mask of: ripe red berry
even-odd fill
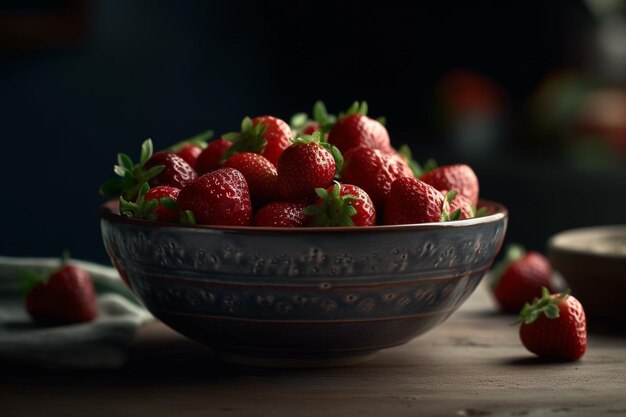
[[[175,203],[180,192],[178,188],[167,186],[158,186],[150,189],[145,195],[145,201],[147,202],[155,200],[157,204],[153,212],[155,217],[154,220],[163,221],[177,221],[180,215],[179,211],[170,207],[167,207],[161,203],[161,199],[166,198],[171,198]]]
[[[33,320],[38,323],[45,324],[64,324],[85,322],[94,320],[97,316],[96,292],[90,277],[86,271],[76,266],[64,265],[61,269],[52,274],[47,281],[31,282],[27,284],[26,309]]]
[[[259,116],[252,119],[252,125],[257,126],[261,125],[265,129],[263,134],[266,144],[261,154],[276,166],[280,156],[284,150],[288,148],[291,144],[291,140],[293,137],[291,129],[287,123],[282,120],[272,116]]]
[[[233,143],[223,138],[220,138],[209,143],[196,159],[196,164],[195,168],[198,174],[202,175],[220,168],[222,158],[227,150],[232,146]]]
[[[342,181],[346,183],[357,185],[367,193],[375,204],[377,211],[382,212],[388,194],[391,188],[391,184],[398,178],[413,176],[411,171],[407,164],[400,158],[396,158],[383,153],[379,150],[365,147],[358,147],[352,149],[346,153],[344,165],[342,172]]]
[[[288,201],[301,201],[313,195],[316,188],[326,188],[331,185],[336,173],[336,165],[334,155],[322,145],[319,141],[306,139],[299,139],[282,153],[278,163],[278,186],[281,196]],[[315,137],[319,140],[319,136]]]
[[[303,227],[305,224],[306,217],[303,211],[304,207],[303,203],[286,202],[276,201],[268,204],[260,208],[256,213],[253,219],[253,225],[259,227]]]
[[[393,182],[391,189],[385,203],[384,214],[384,224],[390,225],[399,224],[407,224],[437,222],[442,221],[443,214],[449,210],[447,202],[442,194],[434,188],[427,184],[415,178],[408,178],[400,178]]]
[[[277,195],[277,183],[278,175],[275,166],[260,154],[245,152],[232,155],[223,163],[223,167],[228,167],[236,169],[242,173],[245,178],[248,185],[252,201],[257,206],[265,202],[273,200]]]
[[[385,127],[378,121],[358,113],[352,114],[338,120],[329,132],[328,141],[339,148],[342,153],[346,153],[351,149],[359,146],[363,146],[379,150],[385,153],[389,152],[391,148],[389,136]]]
[[[199,146],[194,144],[187,144],[182,147],[176,154],[186,161],[192,168],[195,168],[197,158],[201,154],[203,149]]]
[[[157,175],[149,180],[149,185],[152,187],[163,185],[175,187],[180,189],[194,181],[197,177],[196,171],[184,160],[176,154],[168,152],[156,152],[145,164],[145,168],[148,169],[158,166],[164,166],[163,170]]]
[[[249,190],[245,178],[238,170],[231,168],[221,168],[203,175],[186,187],[182,189],[178,196],[178,206],[182,212],[192,211],[196,224],[243,226],[251,225],[252,211]]]
[[[455,189],[461,195],[469,199],[472,204],[477,204],[479,195],[479,185],[477,176],[469,166],[462,164],[442,166],[426,173],[420,179],[430,185],[441,191]]]
[[[521,325],[520,330],[520,338],[524,346],[531,352],[542,358],[554,360],[573,361],[580,359],[585,353],[587,349],[586,319],[583,307],[577,299],[567,293],[561,294],[552,294],[544,287],[541,297],[525,305],[520,314]]]

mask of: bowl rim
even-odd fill
[[[178,228],[182,229],[229,232],[237,232],[253,234],[321,234],[354,233],[404,232],[409,231],[444,229],[460,227],[469,227],[492,223],[508,218],[508,209],[503,205],[493,201],[480,199],[478,206],[494,209],[494,213],[489,215],[470,219],[447,222],[389,225],[379,225],[363,227],[308,227],[294,228],[243,226],[188,225],[184,224],[153,221],[132,218],[120,215],[118,211],[118,200],[114,199],[103,203],[100,208],[100,218],[117,223],[136,225],[153,228]]]
[[[621,260],[626,260],[626,255],[617,253],[612,253],[596,252],[585,248],[565,245],[561,240],[581,235],[597,233],[606,235],[609,232],[619,232],[623,231],[626,236],[626,224],[614,224],[612,225],[606,225],[585,227],[569,229],[562,231],[551,236],[547,242],[548,251],[551,253],[560,253],[570,255],[583,256],[606,259]]]

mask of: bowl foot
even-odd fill
[[[374,358],[379,351],[371,351],[339,356],[297,356],[268,355],[263,353],[249,352],[217,351],[216,354],[223,361],[235,364],[253,367],[274,368],[321,368],[350,366],[366,362]]]

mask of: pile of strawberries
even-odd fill
[[[423,223],[466,219],[483,213],[476,210],[479,191],[478,178],[469,166],[460,164],[424,169],[412,160],[408,147],[404,146],[397,150],[392,146],[383,120],[367,117],[367,104],[355,102],[347,111],[336,116],[328,114],[322,102],[316,102],[312,121],[303,112],[294,116],[291,125],[273,116],[245,117],[239,131],[225,134],[207,144],[195,139],[184,142],[165,151],[153,153],[151,140],[143,142],[140,162],[135,164],[127,154],[119,154],[114,171],[120,177],[107,181],[101,188],[101,194],[120,196],[120,213],[133,218],[192,224],[275,227],[334,226],[363,226]]]

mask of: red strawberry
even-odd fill
[[[291,145],[291,140],[293,136],[290,126],[282,120],[272,116],[260,116],[253,119],[246,117],[242,122],[240,132],[229,133],[223,136],[233,142],[233,146],[226,152],[223,159],[226,159],[235,153],[248,152],[259,153],[269,160],[272,164],[277,165],[279,157],[284,150]]]
[[[550,295],[548,289],[544,287],[540,298],[536,298],[532,303],[527,303],[523,308],[520,314],[521,325],[520,330],[520,338],[525,347],[531,352],[542,358],[555,360],[574,361],[579,359],[585,354],[587,346],[586,319],[584,309],[578,300],[567,293]]]
[[[352,149],[346,153],[344,166],[342,172],[342,181],[359,186],[370,196],[376,207],[377,211],[382,212],[385,200],[391,188],[391,185],[396,179],[404,177],[412,177],[412,173],[410,169],[402,159],[390,157],[379,150],[365,147],[358,147]]]
[[[250,225],[252,213],[249,189],[244,177],[238,170],[231,168],[222,168],[203,175],[180,191],[178,198],[178,205],[181,211],[186,215],[187,221],[198,224],[244,226]]]
[[[166,152],[156,152],[145,164],[145,168],[148,169],[158,166],[164,166],[163,170],[148,181],[151,187],[162,185],[175,187],[180,189],[194,181],[197,177],[196,171],[183,159],[174,153]]]
[[[328,226],[332,227],[341,226],[371,226],[375,225],[376,219],[376,212],[373,204],[370,198],[365,191],[356,186],[348,184],[336,184],[325,190],[322,188],[315,189],[319,197],[315,204],[305,208],[304,213],[310,217],[309,226]]]
[[[391,151],[390,139],[387,131],[384,125],[378,121],[370,118],[366,116],[367,110],[367,104],[355,102],[345,115],[340,115],[339,120],[333,125],[329,133],[328,141],[336,146],[344,153],[355,147],[362,146],[380,150],[386,153]]]
[[[265,128],[264,137],[267,143],[264,150],[260,153],[275,165],[277,165],[280,156],[283,151],[291,145],[292,132],[288,124],[282,120],[272,116],[260,116],[252,119],[253,126],[264,126]]]
[[[442,221],[445,217],[448,210],[448,203],[443,195],[433,187],[415,178],[406,178],[400,178],[393,182],[391,189],[385,203],[384,213],[384,224],[390,225],[399,224],[407,224],[437,222]]]
[[[95,320],[97,316],[96,292],[90,277],[86,271],[76,266],[64,265],[61,269],[53,273],[48,279],[44,281],[29,275],[23,284],[23,289],[26,293],[26,308],[33,321],[43,324],[57,324],[80,323]]]
[[[511,313],[517,312],[528,302],[541,295],[541,291],[544,286],[551,291],[556,291],[556,285],[553,278],[553,270],[547,258],[537,252],[524,253],[523,247],[512,246],[507,249],[505,259],[491,271],[494,281],[492,288],[494,296],[502,311]]]
[[[168,186],[158,186],[150,189],[145,195],[145,202],[156,201],[157,205],[154,211],[155,220],[162,221],[177,221],[180,215],[179,211],[176,207],[177,198],[180,192],[180,189]],[[174,206],[172,208],[172,204],[164,203],[162,199],[167,198],[174,202]]]
[[[304,207],[303,203],[284,202],[276,201],[268,204],[260,208],[255,215],[253,221],[253,225],[259,227],[302,227],[305,225],[306,217],[303,211]]]
[[[252,201],[257,204],[269,201],[275,198],[277,194],[277,183],[278,175],[275,166],[260,154],[245,152],[232,155],[223,163],[223,167],[228,167],[236,169],[242,173],[245,178],[248,185]]]
[[[196,159],[196,164],[195,168],[198,174],[201,175],[219,169],[221,166],[221,160],[227,150],[232,146],[233,143],[223,138],[220,138],[209,143]]]
[[[181,149],[176,152],[176,154],[186,161],[192,168],[195,168],[197,157],[202,153],[203,149],[199,146],[195,144],[186,144]]]
[[[278,185],[279,191],[283,198],[290,201],[301,201],[312,195],[316,188],[327,188],[333,182],[337,169],[337,164],[341,164],[342,159],[338,150],[325,142],[320,141],[320,133],[308,137],[296,139],[292,145],[283,152],[278,162]]]
[[[176,200],[179,193],[180,189],[174,187],[164,186],[160,186],[150,189],[148,183],[144,183],[139,192],[137,199],[133,202],[128,201],[122,196],[120,196],[119,203],[120,214],[128,217],[156,221],[154,220],[165,221],[175,221],[179,219],[180,213],[177,207]]]
[[[423,175],[420,179],[430,185],[441,191],[456,189],[459,194],[469,199],[472,204],[477,204],[479,193],[479,185],[477,176],[469,166],[461,164],[449,165],[436,168]]]

